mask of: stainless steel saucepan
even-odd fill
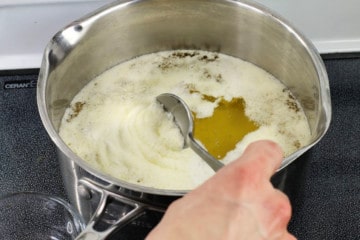
[[[57,33],[51,40],[45,50],[38,80],[37,99],[40,116],[47,131],[57,148],[66,190],[71,202],[89,224],[86,231],[95,231],[82,235],[103,238],[115,229],[120,228],[133,219],[142,215],[147,210],[164,211],[170,202],[186,193],[186,191],[156,189],[129,183],[112,177],[96,169],[74,154],[61,139],[58,134],[59,125],[65,110],[74,96],[93,78],[106,70],[120,63],[138,56],[163,50],[182,49],[196,49],[220,52],[248,61],[266,70],[284,83],[299,101],[305,112],[310,125],[312,137],[311,143],[284,159],[280,168],[285,167],[317,143],[324,135],[329,127],[331,116],[331,108],[328,78],[323,62],[313,45],[287,21],[270,10],[251,1],[243,0],[141,0],[134,1],[124,0],[115,2],[72,23]]]

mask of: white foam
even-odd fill
[[[105,72],[88,84],[73,100],[72,107],[77,102],[85,103],[77,116],[69,117],[75,112],[70,107],[65,113],[60,130],[60,135],[75,153],[101,170],[113,176],[130,182],[163,189],[192,189],[212,175],[213,171],[190,149],[182,149],[183,140],[179,130],[169,117],[156,102],[155,97],[161,93],[168,92],[178,94],[199,117],[210,117],[217,105],[201,98],[201,94],[217,97],[223,97],[227,100],[242,97],[246,103],[246,113],[249,118],[262,125],[259,129],[247,135],[242,142],[238,143],[236,149],[229,152],[223,161],[227,163],[237,158],[248,144],[259,139],[270,139],[279,143],[288,155],[296,150],[295,144],[305,145],[309,141],[310,131],[305,117],[302,111],[291,111],[287,104],[289,93],[279,81],[269,74],[250,63],[225,55],[201,51],[170,51],[145,55],[114,67]],[[189,89],[195,90],[201,93],[190,93]]]

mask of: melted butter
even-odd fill
[[[222,99],[211,117],[205,118],[194,118],[194,137],[200,141],[205,146],[209,153],[216,157],[218,159],[224,158],[227,153],[235,148],[236,144],[242,140],[244,136],[253,131],[257,130],[258,126],[245,115],[245,101],[241,98],[235,98],[229,102]],[[211,101],[215,100],[212,96],[204,96],[205,99]]]

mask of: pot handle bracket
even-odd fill
[[[88,189],[90,189],[100,193],[101,195],[99,203],[96,210],[90,220],[85,229],[77,236],[76,240],[102,240],[109,236],[114,230],[122,227],[129,223],[133,220],[145,214],[145,210],[149,209],[161,211],[160,209],[156,209],[146,204],[138,202],[132,199],[127,198],[123,196],[116,194],[110,190],[113,187],[105,187],[91,180],[86,178],[79,179],[79,185],[81,185]],[[95,226],[101,221],[102,217],[106,210],[108,203],[111,198],[126,205],[131,207],[127,208],[126,212],[122,212],[118,219],[112,222],[108,228],[102,231],[95,230]]]

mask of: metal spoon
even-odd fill
[[[215,158],[210,154],[199,144],[195,140],[193,136],[193,120],[191,112],[186,104],[182,99],[177,96],[173,94],[167,93],[163,93],[156,97],[157,101],[162,104],[165,111],[170,112],[174,116],[174,120],[180,129],[181,132],[184,137],[184,148],[190,147],[194,151],[215,171],[219,170],[220,168],[224,166],[220,161]]]

